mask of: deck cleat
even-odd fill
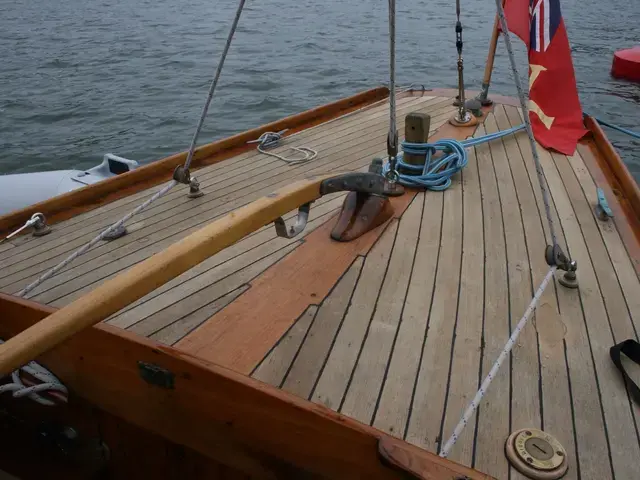
[[[343,242],[354,240],[369,231],[384,223],[392,217],[394,210],[389,200],[389,196],[398,196],[404,194],[404,187],[397,182],[391,183],[381,174],[383,161],[379,159],[374,159],[369,168],[369,173],[353,173],[330,179],[323,185],[323,194],[344,190],[350,191],[346,197],[337,221],[331,233],[331,239]]]

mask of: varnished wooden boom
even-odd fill
[[[247,205],[204,227],[163,251],[138,264],[122,274],[108,281],[0,346],[0,374],[5,375],[57,345],[83,329],[99,322],[186,271],[252,232],[303,204],[313,201],[320,197],[320,186],[322,181],[332,175],[325,175],[302,180]]]

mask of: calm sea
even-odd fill
[[[0,0],[0,174],[66,168],[86,168],[99,163],[103,154],[110,152],[147,163],[188,147],[236,5],[235,0]],[[349,2],[334,0],[248,0],[200,141],[204,143],[379,85],[387,80],[387,4],[384,0]],[[640,43],[640,0],[561,0],[571,42],[579,90],[584,110],[621,125],[640,130],[640,85],[612,79],[609,74],[613,51]],[[430,87],[456,87],[454,30],[455,3],[451,0],[397,0],[398,83],[420,83]],[[462,0],[466,85],[477,89],[481,82],[495,6],[493,0]],[[492,90],[504,94],[515,94],[503,43],[500,43]],[[640,143],[614,133],[610,134],[636,176],[640,179]],[[524,47],[517,41],[520,70],[524,76],[527,67]]]

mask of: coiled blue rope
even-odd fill
[[[596,121],[598,123],[613,129],[637,139],[640,139],[640,133],[639,133],[617,125],[609,123],[597,117],[593,117]]]
[[[446,190],[451,184],[451,177],[467,165],[468,158],[466,149],[480,144],[501,138],[524,129],[525,124],[505,130],[480,137],[471,138],[461,142],[453,139],[447,139],[439,140],[434,143],[420,143],[402,142],[402,151],[397,158],[397,167],[406,173],[399,173],[399,183],[406,186],[415,187],[420,187],[436,191]],[[420,155],[425,155],[426,160],[424,165],[414,165],[404,162],[403,157],[404,153]],[[443,152],[443,156],[436,159],[431,158],[437,152]],[[388,172],[389,166],[388,161],[383,168],[383,173]]]

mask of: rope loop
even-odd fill
[[[258,143],[257,150],[262,153],[279,159],[290,165],[295,165],[305,163],[317,157],[317,151],[307,147],[301,147],[291,146],[289,149],[301,155],[300,157],[286,157],[277,153],[266,151],[269,149],[280,146],[280,142],[283,137],[281,136],[288,130],[286,129],[279,132],[264,132],[258,139],[249,141],[246,143],[251,144]]]
[[[53,398],[63,403],[67,402],[68,391],[66,387],[57,377],[44,367],[35,361],[32,361],[11,373],[11,382],[0,385],[0,394],[6,392],[12,392],[13,398],[19,398],[26,397],[42,405],[49,406],[55,406],[56,402],[49,398]],[[40,394],[47,394],[48,398]],[[0,344],[5,342],[0,339]]]
[[[438,191],[446,190],[451,184],[451,178],[468,164],[468,157],[466,149],[484,143],[512,134],[524,129],[524,124],[506,130],[462,141],[451,139],[444,139],[431,143],[422,143],[402,142],[403,151],[397,155],[397,164],[401,172],[406,172],[399,174],[399,182],[404,186],[425,188],[429,190]],[[414,165],[404,161],[404,154],[425,155],[425,165]],[[389,162],[383,166],[383,173],[388,172],[391,167]],[[434,156],[440,152],[441,156]]]

